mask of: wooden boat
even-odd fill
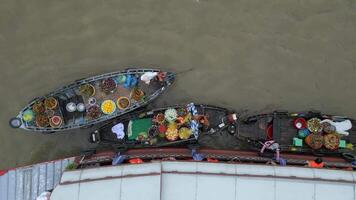
[[[224,108],[200,104],[195,104],[191,103],[186,105],[178,105],[155,109],[147,112],[135,112],[118,118],[104,125],[90,134],[90,142],[95,143],[114,146],[116,148],[140,148],[151,147],[174,146],[181,146],[196,143],[201,134],[207,134],[210,132],[216,131],[224,126],[228,124],[227,119],[230,113],[232,112]]]
[[[339,156],[341,155],[350,160],[354,159],[353,155],[354,153],[353,146],[356,145],[356,120],[342,116],[328,115],[313,111],[296,113],[282,112],[277,111],[269,114],[263,114],[249,117],[244,120],[239,120],[237,138],[249,144],[249,149],[259,150],[261,148],[265,141],[273,140],[279,144],[281,153],[282,152],[301,154],[311,154],[319,156]],[[348,135],[344,135],[340,134],[335,130],[328,131],[321,122],[326,121],[349,123]],[[301,125],[297,123],[302,122]]]
[[[96,76],[79,80],[67,86],[58,89],[48,94],[33,100],[21,111],[18,116],[10,120],[10,126],[27,130],[46,133],[89,127],[97,123],[112,119],[146,105],[151,102],[156,98],[172,84],[175,78],[174,74],[170,72],[164,72],[154,69],[127,69],[129,70],[120,71]]]

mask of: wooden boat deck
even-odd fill
[[[59,103],[59,107],[61,111],[62,115],[63,123],[66,125],[75,124],[84,123],[85,121],[86,112],[69,112],[65,109],[67,104],[71,102],[73,102],[77,104],[80,103],[84,103],[82,96],[80,96],[73,92],[70,96],[67,92],[67,96],[58,96],[57,98]]]
[[[294,120],[297,118],[285,113],[276,113],[268,115],[253,116],[254,119],[246,122],[242,121],[239,124],[239,128],[238,137],[262,142],[267,140],[267,135],[266,131],[268,124],[273,124],[273,139],[280,144],[282,151],[289,151],[293,144],[293,138],[298,136],[298,132],[294,125]],[[334,151],[329,150],[324,148],[317,150],[313,150],[304,144],[303,147],[295,147],[297,153],[310,153],[333,154],[339,154],[345,152],[349,152],[352,150],[341,149]],[[352,143],[355,147],[356,143],[356,121],[351,119],[353,125],[351,130],[348,131],[350,135],[346,136],[341,136],[341,139],[346,140],[347,143]],[[314,117],[323,118],[320,113],[306,113],[305,118],[309,119]],[[246,148],[248,149],[256,148],[250,145]]]
[[[127,116],[120,117],[98,129],[99,133],[100,143],[105,144],[129,145],[133,147],[136,146],[151,146],[147,145],[138,144],[137,141],[130,141],[126,139],[122,140],[117,139],[117,135],[110,130],[115,124],[120,123],[124,123],[125,133],[127,130],[128,124],[131,119],[138,119],[140,115],[144,115],[144,117],[152,118],[156,114],[165,110],[169,108],[180,108],[185,106],[175,106],[157,109],[153,111],[145,112],[139,112],[131,113]],[[216,127],[222,122],[222,118],[228,114],[227,110],[221,108],[204,105],[195,105],[197,109],[199,115],[204,115],[208,116],[210,127]],[[166,145],[177,145],[184,141],[180,140],[174,141],[176,142],[161,141],[161,144],[154,145],[156,146],[165,144]]]
[[[245,138],[254,138],[258,140],[265,140],[267,139],[266,134],[266,130],[269,124],[272,123],[273,120],[272,115],[265,115],[261,116],[254,116],[254,119],[250,119],[250,121],[238,124],[238,135]]]
[[[281,144],[292,144],[293,138],[297,136],[297,130],[294,126],[294,118],[289,117],[285,115],[276,115],[274,118],[273,124],[273,128],[274,140]],[[349,132],[349,136],[341,136],[341,139],[347,140],[346,141],[356,145],[356,125],[355,121],[351,122],[353,123],[352,129],[347,132]]]
[[[296,130],[293,124],[294,120],[294,119],[291,118],[284,115],[275,115],[273,121],[273,139],[280,144],[291,144],[293,140],[294,136],[295,138],[297,134],[297,128]]]

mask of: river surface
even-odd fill
[[[76,154],[90,146],[87,141],[88,131],[82,130],[52,135],[44,135],[12,129],[8,126],[8,119],[12,117],[33,98],[49,92],[74,80],[98,74],[124,69],[128,67],[154,67],[177,72],[177,79],[173,87],[154,103],[158,106],[195,101],[196,102],[218,105],[254,113],[270,111],[274,109],[302,110],[313,109],[335,114],[356,117],[356,0],[278,0],[270,1],[248,0],[130,0],[81,1],[11,0],[1,0],[0,5],[0,105],[0,168],[12,167]]]

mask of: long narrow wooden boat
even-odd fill
[[[14,128],[21,128],[27,130],[39,132],[48,133],[86,127],[114,118],[132,111],[151,102],[156,98],[172,84],[175,79],[175,74],[170,72],[164,72],[154,69],[129,69],[122,71],[114,72],[83,79],[77,81],[67,86],[58,89],[48,94],[33,100],[14,118],[10,119],[10,126]]]
[[[342,116],[329,115],[314,111],[295,113],[291,113],[286,111],[280,112],[277,111],[269,114],[263,114],[249,117],[244,120],[239,120],[237,138],[248,143],[250,150],[254,148],[259,149],[267,141],[273,140],[279,144],[281,152],[284,152],[300,154],[312,154],[320,156],[339,156],[341,155],[350,160],[354,159],[352,155],[356,152],[353,150],[356,143],[356,120]],[[342,126],[346,125],[347,132],[342,133],[338,128],[330,128],[330,123],[333,124],[342,123]]]
[[[191,103],[186,105],[177,105],[160,108],[149,111],[131,113],[120,117],[108,123],[91,133],[90,138],[90,142],[106,145],[111,145],[117,148],[142,148],[151,147],[174,146],[182,146],[190,144],[195,144],[200,136],[206,134],[210,131],[216,131],[221,127],[225,126],[224,123],[228,124],[228,117],[233,112],[221,107]]]

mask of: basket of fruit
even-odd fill
[[[36,102],[32,107],[32,109],[36,114],[40,114],[44,113],[46,109],[45,110],[45,106],[41,100],[40,102]]]
[[[50,98],[46,98],[44,102],[46,108],[52,110],[56,108],[58,104],[58,101],[53,97],[48,97]]]
[[[330,150],[337,150],[339,147],[340,140],[339,135],[331,133],[333,134],[328,134],[324,136],[324,144],[325,148],[329,149]]]
[[[91,97],[95,95],[95,87],[93,85],[89,84],[83,84],[85,85],[81,85],[79,88],[79,91],[81,95],[87,97]]]
[[[163,124],[165,121],[165,117],[163,113],[159,113],[154,117],[154,121],[159,124]]]
[[[100,86],[103,92],[108,93],[113,92],[116,88],[117,85],[116,84],[115,80],[111,78],[108,78],[102,81]]]
[[[317,118],[313,118],[307,121],[307,126],[309,130],[313,133],[318,133],[322,131],[321,120]]]
[[[53,128],[59,127],[61,126],[63,121],[61,117],[59,116],[54,116],[50,118],[49,122],[51,127],[55,127]]]
[[[49,125],[49,120],[47,116],[42,114],[40,114],[36,116],[36,125],[39,127],[48,127]]]
[[[172,108],[171,109],[167,109],[165,112],[165,119],[169,122],[174,122],[177,118],[177,110]]]
[[[186,127],[183,127],[179,129],[179,138],[183,140],[188,139],[189,139],[192,134],[192,130]]]
[[[87,113],[89,118],[94,119],[96,119],[100,117],[101,116],[101,112],[99,106],[97,105],[93,105],[89,107]]]
[[[305,138],[305,143],[310,147],[315,150],[319,149],[323,146],[324,140],[323,136],[321,134],[317,134],[313,133],[309,135]]]
[[[174,141],[178,139],[179,135],[177,127],[178,126],[174,123],[170,123],[168,126],[167,130],[165,134],[167,140],[170,141]]]
[[[31,110],[27,110],[23,113],[22,117],[25,122],[32,122],[34,120],[35,116],[34,112]]]
[[[140,89],[136,87],[136,88],[133,89],[131,93],[131,98],[135,100],[136,101],[140,101],[144,96],[144,92]]]
[[[117,105],[119,109],[123,110],[128,108],[130,106],[130,102],[129,98],[125,97],[119,97],[117,101]]]
[[[103,113],[109,115],[115,112],[116,110],[116,105],[114,101],[110,100],[105,100],[101,105],[101,109]]]

